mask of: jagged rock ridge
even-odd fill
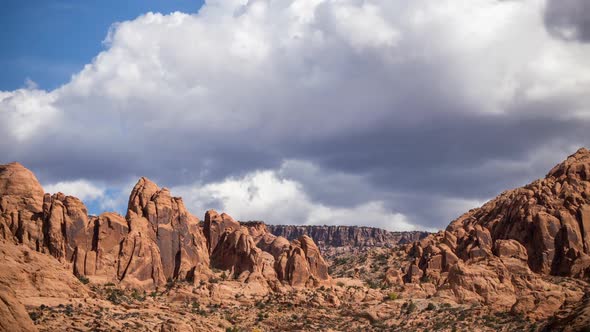
[[[420,231],[398,232],[393,232],[378,228],[359,226],[326,226],[280,225],[267,225],[267,227],[272,234],[285,237],[289,240],[293,240],[305,235],[310,236],[320,248],[329,247],[373,247],[377,246],[390,247],[402,244],[405,244],[420,240],[430,233]]]
[[[550,280],[549,275],[589,279],[590,273],[590,150],[581,149],[550,171],[546,177],[521,188],[506,191],[481,207],[467,212],[449,225],[446,230],[430,236],[407,247],[411,262],[402,269],[392,268],[387,275],[389,282],[426,285],[434,284],[435,288],[429,289],[437,295],[454,298],[461,302],[480,302],[513,312],[546,317],[568,302],[580,300],[584,292],[573,292]]]
[[[141,177],[131,192],[126,217],[109,212],[96,216],[88,216],[87,209],[79,199],[59,193],[53,195],[45,194],[33,173],[18,163],[0,165],[0,237],[26,246],[33,250],[49,254],[71,265],[75,275],[89,277],[95,282],[115,282],[135,288],[150,288],[162,286],[169,280],[184,280],[192,282],[209,278],[212,273],[211,267],[226,270],[233,276],[247,282],[258,282],[275,289],[284,284],[295,286],[314,286],[330,281],[326,265],[313,241],[305,236],[290,242],[285,239],[274,241],[277,245],[265,245],[259,248],[248,227],[242,226],[227,214],[208,211],[203,224],[187,211],[181,198],[171,196],[169,189],[159,187],[147,178]],[[264,228],[260,228],[261,236],[276,238]]]

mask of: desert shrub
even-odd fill
[[[337,282],[337,286],[342,287],[344,287],[345,284],[343,283],[345,282],[339,281]]]
[[[397,293],[393,292],[392,292],[388,294],[388,299],[391,300],[397,300],[399,297]]]
[[[36,322],[41,316],[42,315],[41,313],[36,311],[31,311],[33,312],[29,312],[29,315],[32,321]]]
[[[379,281],[369,280],[367,283],[370,288],[373,289],[378,289],[382,287],[381,283]]]
[[[168,278],[166,283],[166,287],[167,289],[171,289],[175,284],[175,282],[172,278]]]
[[[78,278],[78,280],[84,284],[88,284],[90,281],[87,277],[83,275],[80,275],[76,278]]]
[[[67,316],[71,316],[73,312],[73,306],[70,304],[66,305],[66,306],[64,311]]]
[[[142,293],[136,289],[133,289],[131,296],[134,299],[138,301],[144,301],[146,297],[146,295],[145,291]]]
[[[407,312],[409,314],[415,311],[417,308],[416,304],[412,301],[410,301],[407,307],[406,313]]]
[[[338,258],[334,261],[334,265],[343,265],[347,263],[348,263],[349,260],[346,258]]]
[[[429,302],[426,308],[426,310],[435,310],[436,308],[436,306],[434,304],[430,302],[430,304]]]
[[[108,300],[114,304],[120,304],[123,302],[124,296],[123,292],[121,290],[117,289],[113,289],[111,290],[110,291],[108,297],[107,295],[107,300]]]

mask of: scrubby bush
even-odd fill
[[[138,301],[144,301],[146,297],[146,295],[145,290],[143,293],[137,290],[138,289],[133,289],[131,296],[134,299]]]
[[[121,290],[117,289],[112,289],[107,297],[107,301],[108,300],[114,304],[120,304],[123,302],[124,296],[123,292]]]
[[[175,284],[175,282],[172,278],[168,278],[167,280],[166,287],[167,289],[171,289]]]
[[[83,275],[79,275],[78,278],[78,280],[84,284],[88,284],[90,281],[87,277]]]
[[[29,312],[29,315],[32,321],[36,322],[41,316],[41,313],[40,313],[36,311],[31,311],[33,312]]]
[[[416,304],[412,301],[410,301],[407,307],[407,311],[405,311],[409,314],[415,311],[417,308]]]

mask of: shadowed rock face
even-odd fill
[[[3,285],[0,285],[0,331],[19,331],[28,332],[39,331],[34,325],[23,305],[16,297],[13,290],[7,286]]]
[[[391,247],[396,245],[414,242],[426,237],[429,233],[417,231],[409,232],[390,232],[383,229],[370,227],[350,226],[307,226],[285,225],[268,225],[267,227],[270,232],[275,235],[284,237],[290,240],[294,240],[304,235],[311,237],[317,243],[320,248],[331,247],[372,247],[376,246]]]
[[[463,302],[481,302],[518,313],[534,313],[541,317],[552,314],[571,297],[576,298],[582,295],[569,293],[561,286],[547,282],[542,275],[553,275],[589,279],[590,272],[590,151],[581,149],[552,169],[546,177],[521,188],[506,191],[481,207],[467,212],[449,225],[446,230],[430,236],[407,247],[407,251],[412,260],[402,271],[390,271],[390,275],[402,275],[405,283],[418,283],[426,281],[437,285],[439,294],[446,294]]]
[[[275,236],[269,232],[266,225],[260,222],[245,223],[241,225],[226,214],[219,215],[211,209],[207,214],[204,228],[212,247],[211,263],[213,267],[230,271],[233,276],[241,280],[264,280],[272,286],[276,285],[276,281],[283,281],[294,287],[315,286],[331,281],[327,271],[327,264],[323,259],[318,248],[310,237],[303,236],[296,240],[290,242],[285,238]]]
[[[147,274],[152,274],[153,279],[163,281],[171,279],[192,280],[208,270],[209,262],[209,256],[207,252],[205,237],[199,224],[199,220],[187,211],[181,198],[171,196],[169,190],[165,188],[161,189],[151,181],[142,177],[135,186],[130,196],[127,214],[131,233],[130,238],[124,243],[121,260],[125,269],[124,274],[130,274],[140,279],[144,279]],[[141,266],[135,266],[133,261],[134,253],[152,258],[151,269]]]
[[[204,234],[207,239],[207,243],[210,253],[214,251],[220,239],[226,231],[235,231],[240,229],[240,224],[236,221],[230,216],[224,213],[220,215],[214,210],[208,210],[205,215],[204,226]]]
[[[330,280],[325,263],[311,238],[290,242],[283,238],[278,238],[269,233],[264,225],[258,228],[258,233],[254,232],[254,228],[243,227],[229,215],[211,210],[206,212],[204,224],[186,210],[181,198],[172,197],[168,189],[159,187],[146,178],[140,178],[130,195],[126,218],[114,213],[104,213],[99,216],[88,216],[87,209],[79,199],[59,193],[53,195],[45,194],[33,173],[17,163],[0,166],[0,235],[3,239],[23,244],[36,251],[48,253],[66,263],[71,263],[74,274],[87,276],[96,282],[118,282],[134,288],[150,288],[164,285],[169,280],[197,281],[211,276],[210,266],[228,271],[243,281],[257,281],[275,287],[281,282],[296,286],[314,285]],[[281,258],[289,262],[282,265],[276,263]],[[281,268],[281,277],[276,276]]]
[[[527,263],[532,271],[540,273],[584,278],[588,276],[590,263],[590,150],[580,149],[566,160],[552,169],[545,178],[536,181],[522,188],[507,191],[478,209],[473,210],[463,215],[448,226],[447,231],[457,236],[457,246],[456,251],[459,257],[465,260],[478,255],[488,255],[497,240],[514,240],[526,248]]]
[[[12,163],[5,165],[0,165],[0,235],[4,238],[10,238],[14,237],[16,241],[36,250],[45,249],[45,242],[43,226],[43,212],[44,192],[41,186],[32,172],[25,168],[20,163]]]

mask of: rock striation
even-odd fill
[[[33,250],[49,254],[62,262],[71,265],[74,275],[87,277],[94,282],[104,283],[113,282],[132,288],[144,289],[165,286],[169,281],[182,280],[192,282],[207,280],[213,275],[212,268],[228,271],[229,275],[244,282],[257,282],[276,290],[283,285],[298,286],[313,286],[330,281],[326,264],[312,239],[305,236],[291,242],[271,234],[263,224],[255,227],[243,226],[226,213],[218,214],[215,210],[206,211],[204,223],[188,212],[181,198],[172,196],[168,189],[160,187],[145,177],[140,178],[130,194],[126,217],[109,212],[96,216],[89,216],[86,207],[79,199],[59,193],[45,194],[35,175],[17,162],[0,166],[0,238],[24,245]]]
[[[580,299],[584,292],[572,292],[561,285],[550,282],[547,276],[573,277],[587,280],[590,276],[590,151],[581,149],[550,171],[546,177],[523,187],[507,191],[480,207],[464,214],[450,224],[447,229],[407,246],[407,253],[412,261],[401,270],[393,269],[388,274],[402,277],[405,283],[433,283],[436,287],[438,295],[454,298],[463,303],[474,302],[484,303],[499,309],[543,317],[549,316],[569,301]]]
[[[333,247],[353,247],[357,248],[366,247],[392,247],[398,245],[410,243],[420,240],[430,233],[421,231],[399,232],[391,232],[380,228],[356,226],[313,226],[291,225],[268,225],[267,228],[273,235],[285,237],[289,240],[294,240],[304,235],[311,237],[317,243],[320,248]]]
[[[277,288],[277,281],[284,282],[294,287],[317,286],[325,283],[329,283],[331,279],[327,272],[328,267],[320,253],[319,249],[310,237],[303,235],[298,240],[289,241],[282,237],[278,237],[270,233],[263,222],[254,222],[240,224],[227,215],[219,215],[213,210],[207,212],[206,220],[204,224],[205,233],[212,249],[212,267],[230,271],[231,275],[240,280],[265,280],[272,288]]]

